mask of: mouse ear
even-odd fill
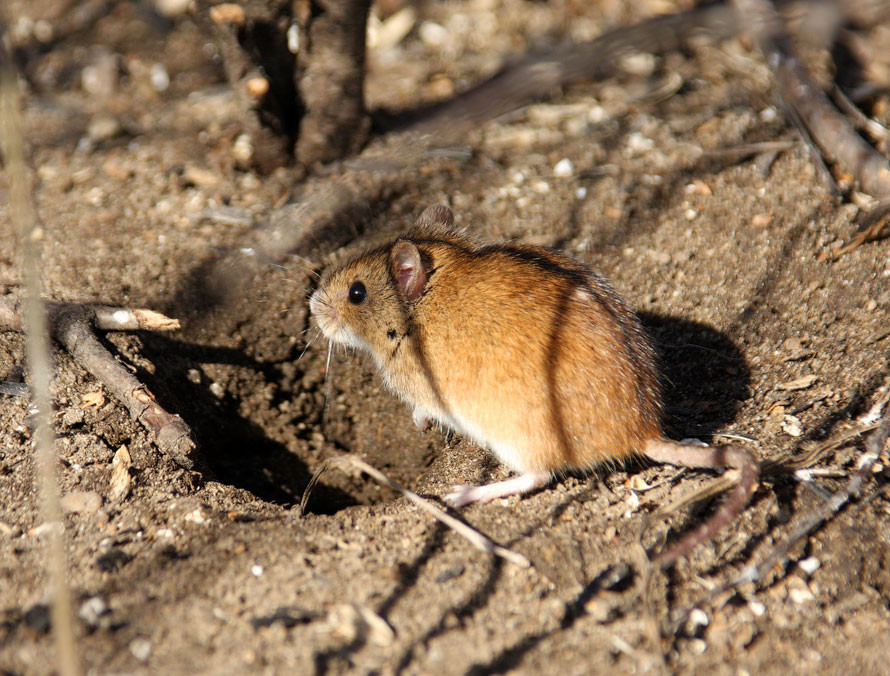
[[[419,298],[422,293],[427,282],[427,274],[423,267],[419,250],[413,243],[401,239],[394,246],[390,254],[390,259],[393,275],[400,293],[408,300],[413,302]]]
[[[454,216],[452,210],[447,206],[443,204],[436,204],[426,208],[421,215],[416,223],[416,227],[421,230],[438,231],[452,231],[454,224]]]

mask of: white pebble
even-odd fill
[[[798,565],[802,571],[808,575],[812,575],[821,565],[819,559],[813,556],[811,556],[798,561]]]
[[[793,437],[800,437],[803,433],[803,427],[801,422],[797,417],[790,415],[785,415],[782,424],[782,428],[784,432]]]
[[[706,627],[709,623],[709,619],[707,614],[699,608],[694,608],[690,613],[687,622],[687,626],[689,627],[690,631],[694,633],[699,627]]]
[[[249,163],[253,156],[254,148],[250,136],[246,134],[241,134],[236,139],[232,147],[232,155],[237,161],[243,164]]]
[[[152,642],[150,640],[143,638],[135,638],[129,644],[129,650],[134,657],[140,661],[147,661],[151,655],[153,648]]]
[[[692,208],[687,208],[684,213],[685,218],[690,221],[694,220],[698,216],[698,212]]]
[[[169,18],[173,18],[185,13],[188,9],[192,1],[193,0],[155,0],[154,5],[159,14]]]
[[[439,24],[429,21],[424,21],[419,28],[419,35],[422,42],[428,47],[438,47],[445,43],[448,36],[448,32],[446,28]]]
[[[570,159],[566,158],[563,158],[554,166],[553,173],[555,177],[568,177],[573,175],[574,171],[574,166]]]
[[[296,23],[292,23],[289,27],[286,33],[287,45],[288,50],[293,54],[298,54],[300,47],[300,39],[299,28]]]
[[[166,69],[161,63],[156,63],[152,65],[150,72],[150,79],[152,87],[158,92],[162,92],[167,90],[170,84],[170,79]]]
[[[750,600],[748,603],[748,607],[752,613],[756,617],[761,617],[765,614],[766,610],[766,606],[762,603],[758,601]]]
[[[224,396],[225,390],[223,386],[219,383],[214,381],[210,384],[209,388],[211,393],[220,400]]]
[[[251,574],[257,577],[261,577],[264,572],[264,567],[258,564],[254,564],[251,568]]]
[[[586,198],[588,192],[586,187],[582,186],[576,189],[575,195],[577,199],[582,199]]]

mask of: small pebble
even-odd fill
[[[298,54],[300,47],[300,38],[299,27],[296,23],[292,23],[288,28],[286,35],[288,51],[293,54]]]
[[[186,13],[193,0],[154,0],[155,9],[160,14],[168,18],[174,18]]]
[[[95,144],[111,139],[118,135],[121,130],[121,126],[116,118],[106,113],[99,113],[92,118],[89,123],[87,129],[87,136],[90,141]]]
[[[170,84],[170,77],[164,65],[159,63],[156,63],[151,66],[150,73],[150,81],[153,88],[158,92],[163,92],[167,90]]]
[[[153,647],[152,643],[150,640],[143,638],[135,638],[129,644],[129,649],[132,655],[137,659],[144,662],[148,660],[152,653]]]
[[[264,567],[258,564],[254,564],[251,568],[251,574],[257,577],[261,577],[264,572]]]
[[[100,618],[110,612],[107,604],[103,598],[99,596],[92,596],[83,602],[77,611],[78,617],[91,627],[97,627],[100,623]]]
[[[803,427],[801,422],[797,417],[790,415],[786,415],[783,417],[782,428],[784,432],[793,437],[800,437],[803,433]]]
[[[812,575],[821,565],[820,559],[811,556],[798,561],[798,565],[801,570],[808,575]]]
[[[554,167],[553,172],[555,177],[569,177],[573,175],[574,171],[573,163],[567,158],[562,158]]]
[[[419,32],[419,36],[422,42],[428,47],[439,47],[445,43],[448,37],[448,32],[446,28],[439,24],[429,21],[425,21],[420,25]]]
[[[237,137],[232,147],[232,155],[236,161],[243,165],[247,165],[253,159],[254,147],[251,138],[246,134],[242,134]]]
[[[61,498],[59,503],[63,512],[68,513],[92,513],[97,511],[102,505],[102,497],[94,491],[72,491]]]

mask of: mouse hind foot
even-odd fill
[[[513,495],[524,495],[547,485],[551,479],[550,472],[528,472],[509,480],[478,486],[460,485],[454,486],[445,498],[448,503],[455,507],[461,507],[476,502],[486,503],[496,499]]]

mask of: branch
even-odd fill
[[[158,448],[182,466],[190,469],[195,465],[192,457],[195,447],[189,427],[179,416],[168,412],[158,404],[154,395],[101,345],[92,329],[111,330],[175,330],[179,328],[179,322],[151,310],[120,308],[51,302],[46,304],[51,335],[70,353],[74,360],[101,382],[152,435]],[[0,329],[22,332],[22,315],[16,303],[11,298],[0,298]]]
[[[304,513],[311,491],[317,483],[322,473],[330,467],[335,467],[348,473],[353,470],[366,473],[382,484],[400,493],[411,502],[469,541],[476,548],[484,552],[494,554],[512,563],[526,568],[531,566],[530,561],[523,555],[498,545],[481,533],[437,507],[429,501],[400,485],[372,466],[353,455],[342,455],[325,461],[309,482],[304,492],[300,505],[301,513]]]
[[[890,164],[858,134],[825,94],[796,55],[790,40],[769,0],[732,0],[739,14],[743,18],[748,32],[757,44],[774,75],[780,94],[794,115],[798,117],[810,135],[826,154],[847,168],[857,179],[863,190],[879,198],[890,197]]]

